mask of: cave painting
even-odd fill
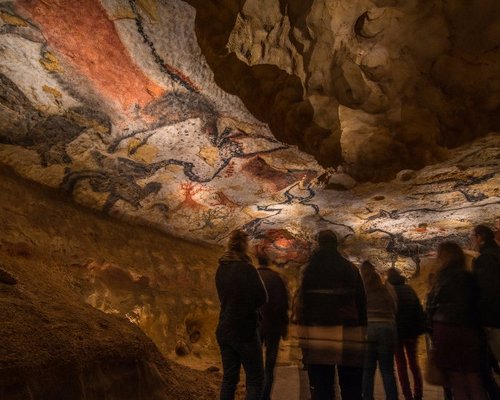
[[[276,265],[280,267],[299,267],[305,264],[308,260],[311,253],[311,242],[303,239],[294,235],[288,231],[283,229],[269,229],[261,236],[256,237],[259,241],[259,246],[272,261]]]
[[[47,39],[47,45],[55,50],[82,75],[86,78],[98,93],[110,102],[117,102],[119,106],[128,111],[135,104],[143,106],[162,94],[164,90],[139,69],[125,48],[105,10],[98,0],[85,0],[76,2],[69,0],[61,0],[53,2],[49,2],[30,0],[25,0],[15,3],[24,12],[39,26]]]
[[[342,171],[323,169],[310,157],[293,146],[278,141],[264,124],[252,117],[240,100],[218,89],[199,49],[194,30],[194,11],[186,3],[174,0],[157,4],[155,18],[139,2],[122,0],[46,1],[19,0],[11,4],[2,3],[0,38],[8,57],[0,59],[0,160],[25,176],[64,190],[80,202],[116,216],[134,220],[186,238],[222,243],[232,229],[243,228],[259,242],[279,265],[296,267],[306,260],[315,231],[330,228],[349,243],[368,242],[382,249],[379,256],[392,262],[416,263],[437,241],[452,237],[460,242],[465,242],[467,226],[481,219],[500,214],[498,192],[498,136],[483,139],[434,167],[410,174],[410,178],[377,185],[338,184]],[[356,25],[360,35],[368,36],[369,15],[363,15]],[[193,29],[184,35],[169,37],[178,24],[189,24]],[[165,46],[173,40],[177,48]],[[25,60],[19,64],[12,63],[12,59]]]
[[[40,112],[13,82],[6,76],[0,73],[0,88],[4,95],[1,104],[27,117],[27,123],[21,126],[17,125],[5,127],[0,133],[0,143],[21,146],[35,151],[39,154],[41,165],[45,167],[50,164],[67,163],[71,162],[65,146],[76,139],[86,129],[98,127],[102,132],[110,132],[110,122],[106,116],[95,110],[84,107],[78,107],[70,108],[60,115],[51,115]]]

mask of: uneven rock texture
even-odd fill
[[[181,236],[219,242],[226,237],[229,230],[253,218],[245,208],[268,197],[269,191],[275,192],[303,178],[312,179],[321,168],[309,157],[276,140],[265,125],[254,118],[237,97],[229,95],[218,88],[197,44],[194,28],[195,9],[180,1],[163,2],[86,0],[76,3],[67,0],[53,3],[29,1],[2,3],[2,28],[0,36],[3,55],[0,62],[0,118],[0,161],[11,166],[24,176],[53,187],[59,187],[82,203],[112,214],[142,221]]]
[[[129,221],[155,227],[176,236],[222,244],[233,228],[244,228],[255,238],[263,238],[280,265],[300,264],[292,259],[302,253],[318,229],[331,228],[352,242],[380,236],[391,243],[407,239],[409,227],[447,219],[446,234],[481,220],[491,221],[498,212],[498,134],[453,151],[446,150],[497,127],[498,103],[498,49],[492,45],[498,36],[498,7],[490,0],[470,8],[459,0],[440,2],[384,1],[208,1],[80,0],[0,2],[0,162],[9,165],[22,176],[62,190],[82,204]],[[91,279],[115,273],[115,265],[83,261],[81,269]],[[337,165],[342,153],[346,162],[338,169],[325,169],[293,143],[310,152],[325,165]],[[439,231],[420,229],[410,240],[426,240]],[[381,184],[359,183],[351,175],[363,179],[396,177]],[[419,171],[414,170],[442,158],[446,160]],[[136,281],[134,275],[122,276],[123,281]],[[295,250],[282,249],[285,242]],[[446,180],[433,179],[442,173]]]
[[[443,159],[446,155],[445,149],[462,144],[499,127],[500,44],[500,7],[495,0],[473,3],[463,0],[444,1],[380,0],[258,0],[213,2],[191,0],[198,12],[197,28],[200,44],[222,87],[241,97],[252,112],[269,123],[273,132],[283,141],[298,144],[326,166],[339,164],[341,154],[349,172],[361,179],[385,179],[403,168],[418,168]],[[266,88],[262,91],[255,83],[253,96],[238,80],[248,81],[254,77]],[[280,80],[274,76],[273,66],[280,69]],[[216,29],[209,21],[214,18],[219,22]],[[283,79],[294,84],[282,85]],[[259,92],[266,94],[262,100]]]
[[[355,262],[370,258],[382,270],[394,263],[408,275],[414,272],[420,259],[429,256],[442,240],[455,240],[470,250],[472,246],[469,240],[471,229],[475,224],[486,223],[493,227],[494,221],[500,214],[500,192],[499,165],[500,143],[498,135],[493,135],[477,141],[474,145],[459,148],[448,161],[425,168],[419,171],[407,171],[398,178],[389,182],[373,184],[359,184],[348,190],[336,186],[327,190],[329,179],[321,176],[306,185],[294,185],[281,192],[281,200],[259,205],[259,210],[267,212],[252,227],[255,233],[267,234],[272,237],[266,225],[283,229],[299,238],[307,238],[318,229],[332,228],[344,241],[344,250]],[[304,252],[300,241],[295,242],[278,235],[274,245],[281,250],[285,246]]]
[[[0,296],[0,310],[8,323],[1,323],[0,398],[172,398],[214,398],[214,375],[190,374],[162,359],[159,352],[186,364],[209,367],[218,357],[214,334],[218,305],[213,280],[221,248],[232,229],[242,228],[250,234],[253,246],[261,246],[287,277],[293,293],[301,266],[307,261],[318,229],[333,229],[341,240],[344,253],[355,262],[370,258],[381,271],[394,264],[408,275],[430,264],[429,257],[442,240],[454,240],[470,249],[469,232],[475,223],[492,223],[500,214],[499,6],[496,0],[471,3],[464,0],[415,1],[411,0],[163,0],[17,0],[0,2]]]
[[[213,352],[216,347],[214,335],[218,306],[213,278],[221,250],[218,246],[190,243],[152,231],[122,223],[66,201],[64,196],[54,191],[23,181],[2,169],[0,175],[2,190],[0,194],[0,222],[3,228],[0,234],[0,265],[0,287],[5,288],[14,277],[18,282],[8,293],[17,293],[23,302],[27,297],[47,305],[59,299],[60,286],[64,287],[62,299],[78,306],[75,317],[83,324],[85,318],[100,320],[100,313],[94,313],[83,306],[84,302],[108,314],[119,316],[132,322],[150,337],[163,355],[177,359],[174,350],[178,342],[187,342],[189,355],[185,360],[196,359],[200,368],[214,358]],[[56,296],[42,301],[38,294],[18,293],[16,287],[23,288],[28,284],[29,290],[38,290],[37,281],[41,279],[45,289],[54,279],[58,285],[42,294]],[[38,320],[28,320],[25,329],[35,329]],[[55,305],[71,315],[70,305]],[[77,336],[79,330],[88,331],[85,325],[74,327]],[[15,310],[9,297],[5,307]],[[86,313],[80,317],[78,309]],[[64,347],[63,337],[58,338]]]
[[[209,374],[189,370],[166,361],[151,341],[140,329],[124,319],[100,312],[82,302],[78,295],[78,288],[65,272],[52,265],[43,265],[37,259],[38,248],[25,259],[6,256],[5,243],[2,242],[1,255],[4,269],[16,277],[17,284],[9,286],[0,281],[0,311],[2,315],[0,357],[0,397],[5,400],[52,399],[56,400],[101,399],[190,399],[194,398],[215,399],[215,384]]]

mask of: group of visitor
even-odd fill
[[[467,269],[465,253],[456,242],[441,242],[437,249],[437,269],[429,278],[430,287],[424,309],[416,293],[399,270],[393,267],[380,274],[372,263],[366,261],[358,268],[339,253],[336,234],[328,229],[318,233],[317,246],[304,269],[293,312],[304,365],[308,375],[311,400],[331,400],[335,398],[335,379],[337,375],[341,399],[373,399],[376,367],[380,369],[386,400],[398,399],[395,364],[403,398],[407,400],[423,399],[423,380],[418,358],[418,338],[425,332],[428,346],[427,377],[443,386],[445,399],[500,400],[500,390],[492,371],[497,373],[500,356],[500,249],[494,231],[480,224],[473,231],[472,239],[480,253],[473,261],[471,270]],[[234,399],[242,365],[246,376],[246,400],[270,400],[274,372],[280,340],[287,335],[289,298],[287,287],[282,277],[269,266],[269,259],[261,248],[255,253],[260,267],[256,269],[248,255],[248,236],[244,231],[236,230],[230,236],[226,253],[222,256],[216,275],[216,285],[221,305],[220,316],[216,334],[222,357],[223,375],[220,393],[220,400]],[[413,388],[410,383],[409,370],[413,378]]]

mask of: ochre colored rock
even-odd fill
[[[0,269],[0,283],[10,285],[14,285],[18,282],[16,278],[14,277],[8,272],[1,268]]]

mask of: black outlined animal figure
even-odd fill
[[[219,135],[217,124],[219,114],[212,103],[201,94],[196,92],[183,92],[173,91],[166,94],[146,106],[143,111],[155,120],[147,129],[132,132],[117,139],[108,147],[108,151],[114,153],[122,141],[132,137],[141,137],[140,141],[130,153],[133,154],[142,146],[147,143],[150,137],[156,133],[155,129],[165,126],[174,125],[191,119],[198,118],[202,124],[202,130],[210,139],[211,143],[215,145],[219,136],[223,136],[224,132]]]
[[[0,104],[5,111],[6,116],[17,121],[11,126],[0,125],[0,144],[11,144],[35,151],[40,155],[41,165],[45,167],[49,165],[63,163],[70,163],[71,159],[67,153],[66,146],[89,128],[98,126],[108,132],[111,128],[111,124],[107,116],[97,111],[84,107],[77,107],[69,109],[61,115],[47,115],[37,110],[19,88],[6,75],[0,74]],[[0,116],[4,113],[0,112]]]
[[[416,273],[418,273],[421,260],[421,256],[427,255],[437,249],[440,243],[447,241],[453,241],[459,243],[462,247],[467,247],[469,239],[467,235],[462,234],[453,234],[442,236],[436,236],[431,238],[416,240],[407,239],[402,233],[393,233],[377,228],[368,230],[368,233],[380,232],[388,236],[389,240],[386,247],[386,251],[392,256],[393,264],[397,260],[398,256],[409,258],[413,260],[417,268]]]
[[[354,229],[350,226],[340,222],[336,222],[326,218],[321,215],[319,205],[311,202],[316,195],[316,193],[311,182],[307,183],[307,186],[299,192],[306,192],[301,195],[294,193],[294,190],[300,187],[300,182],[296,182],[288,187],[283,193],[285,200],[267,205],[258,205],[256,210],[270,213],[265,216],[256,218],[245,224],[242,228],[244,230],[253,237],[259,236],[265,229],[265,225],[270,226],[275,225],[272,218],[281,214],[285,207],[289,205],[298,204],[302,206],[311,208],[319,223],[335,226],[338,234],[345,238],[354,234]]]
[[[123,158],[113,159],[109,158],[96,151],[92,154],[101,169],[95,170],[88,170],[72,171],[68,169],[60,186],[62,190],[73,193],[77,184],[82,181],[87,181],[94,192],[101,193],[109,193],[102,210],[105,212],[109,212],[115,203],[121,200],[131,205],[137,210],[140,206],[140,202],[152,194],[157,194],[160,190],[162,185],[158,182],[149,182],[144,186],[140,186],[137,182],[137,180],[148,178],[158,171],[162,166],[151,167],[150,165],[145,165]],[[157,207],[165,214],[168,210],[168,206],[162,203],[157,203],[152,207]]]
[[[200,91],[192,81],[178,70],[167,63],[158,51],[145,26],[144,20],[140,12],[135,0],[129,0],[128,2],[134,17],[138,34],[142,37],[144,43],[149,49],[154,61],[161,72],[174,82],[179,85],[177,89],[167,93],[160,98],[147,105],[142,111],[146,114],[154,118],[155,122],[147,128],[148,131],[163,126],[173,125],[194,118],[199,118],[202,123],[202,130],[206,133],[214,145],[219,135],[217,126],[217,122],[220,116],[218,111],[214,103],[204,95]],[[129,137],[135,136],[137,132],[133,132],[111,145],[108,150],[113,153],[120,141]],[[147,141],[150,135],[146,135],[142,140],[143,142],[138,147]],[[137,146],[132,152],[136,152]]]
[[[83,180],[88,180],[93,190],[100,193],[110,193],[103,209],[108,212],[118,200],[124,200],[138,209],[141,200],[153,193],[157,193],[161,187],[152,182],[143,187],[137,184],[137,180],[149,178],[162,169],[170,165],[182,166],[184,175],[192,182],[203,183],[210,182],[224,170],[234,158],[247,158],[288,148],[277,141],[269,139],[276,147],[270,149],[246,153],[241,146],[235,140],[240,137],[247,137],[243,131],[235,133],[227,129],[217,139],[217,145],[221,159],[219,167],[209,176],[201,176],[197,174],[193,163],[179,159],[166,159],[148,164],[121,157],[114,158],[94,150],[93,156],[99,167],[95,170],[88,170],[72,171],[68,169],[61,185],[62,189],[72,193],[77,183]],[[120,139],[110,146],[113,151],[124,138]],[[166,208],[157,205],[161,210]]]

